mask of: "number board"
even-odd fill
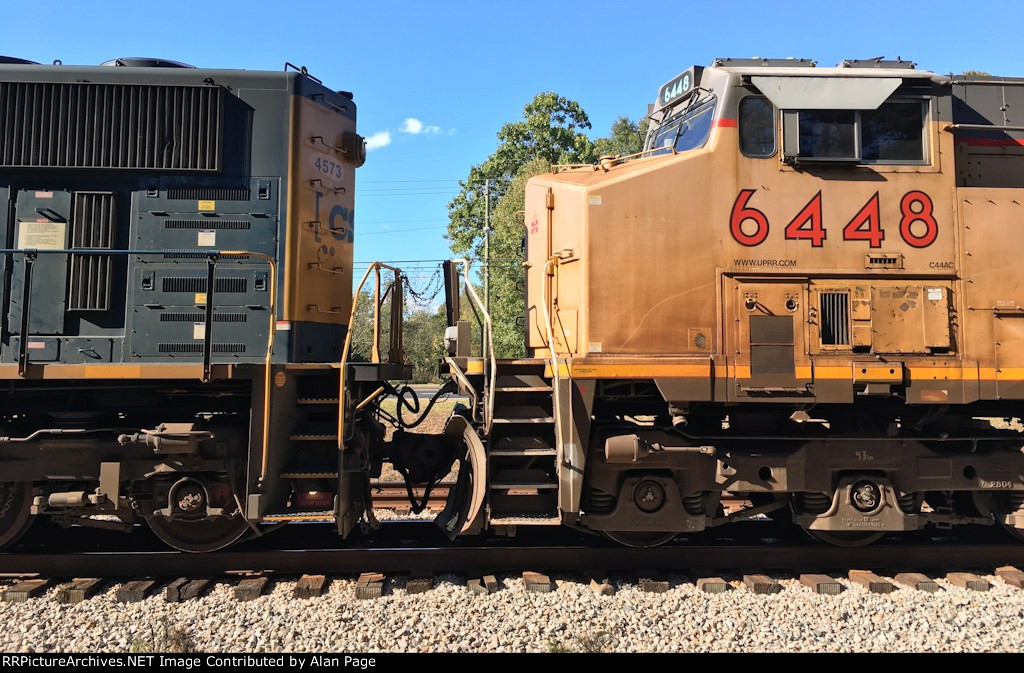
[[[661,87],[658,98],[658,106],[665,106],[686,97],[691,94],[695,87],[700,84],[700,79],[703,67],[699,66],[694,66]]]

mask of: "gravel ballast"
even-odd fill
[[[407,596],[401,579],[388,579],[382,599],[355,600],[353,578],[333,579],[322,597],[294,599],[295,578],[274,582],[266,595],[249,602],[235,601],[232,581],[219,581],[208,595],[185,603],[167,603],[159,593],[133,605],[115,602],[116,584],[111,584],[93,598],[75,605],[58,604],[56,584],[39,598],[22,603],[1,603],[0,651],[103,651],[108,652],[149,651],[189,645],[200,651],[266,652],[289,651],[486,651],[509,652],[566,651],[756,651],[785,652],[840,651],[1019,651],[1024,649],[1024,592],[988,575],[993,587],[987,593],[962,590],[941,579],[937,594],[899,588],[889,595],[877,595],[843,578],[844,591],[838,596],[816,595],[793,578],[780,578],[784,590],[777,595],[755,596],[730,577],[734,589],[722,594],[704,594],[688,579],[670,575],[671,589],[661,594],[641,593],[635,579],[616,583],[614,596],[598,596],[581,576],[558,580],[556,590],[548,594],[527,592],[519,576],[499,576],[499,591],[479,597],[467,592],[465,577],[437,576],[433,590]]]

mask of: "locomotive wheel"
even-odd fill
[[[975,508],[983,515],[992,515],[1008,533],[1019,540],[1024,541],[1024,530],[1008,525],[1004,520],[1004,516],[1018,511],[1024,496],[1023,492],[1000,492],[996,493],[976,491],[972,492]]]
[[[827,543],[834,546],[851,548],[865,546],[874,542],[884,536],[885,531],[825,531],[805,529],[810,536],[816,539]]]
[[[664,532],[660,531],[648,532],[637,531],[619,532],[603,531],[604,536],[613,541],[628,547],[641,548],[655,547],[667,543],[676,537],[677,532]]]
[[[0,549],[7,547],[18,541],[35,521],[36,517],[31,515],[31,508],[33,497],[32,484],[27,482],[0,482]]]
[[[161,516],[151,516],[147,521],[152,531],[164,542],[170,546],[181,551],[194,553],[215,551],[227,547],[243,538],[251,530],[244,517],[240,515],[213,517],[197,520],[171,519]]]
[[[160,491],[156,499],[151,496],[138,500],[139,509],[153,532],[168,545],[181,551],[194,553],[215,551],[227,547],[243,538],[252,529],[232,500],[230,492],[221,494],[217,501],[226,513],[218,516],[206,516],[209,492],[206,486],[196,478],[184,477],[169,488],[166,496]],[[175,517],[167,517],[157,511],[163,505],[167,503],[166,497],[174,504]]]

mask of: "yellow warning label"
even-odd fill
[[[195,303],[198,305],[205,305],[207,302],[207,293],[195,293]]]
[[[214,211],[216,208],[216,202],[213,200],[198,200],[198,211]]]

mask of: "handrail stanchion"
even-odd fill
[[[208,267],[205,302],[204,344],[203,363],[203,383],[210,381],[212,366],[212,353],[213,347],[212,332],[214,317],[215,271],[217,260],[217,255],[210,255],[207,259]]]
[[[29,364],[28,346],[30,323],[31,296],[33,272],[33,267],[37,256],[35,251],[25,251],[24,256],[23,294],[21,320],[21,329],[18,360],[19,364],[19,376],[24,378]]]

